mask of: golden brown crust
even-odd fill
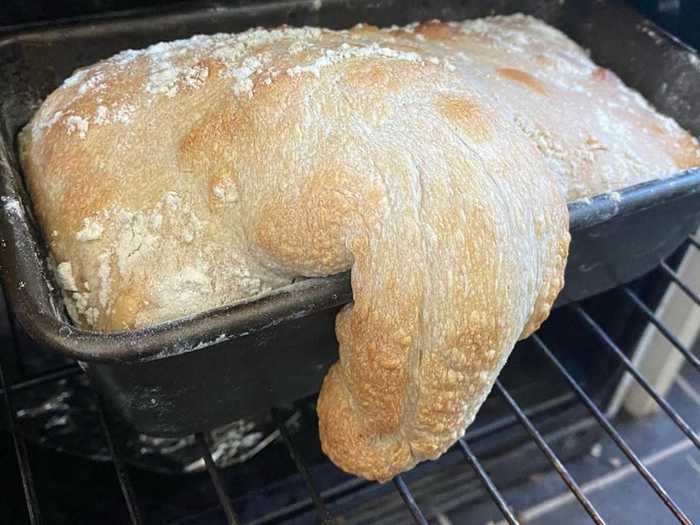
[[[436,107],[445,118],[459,127],[476,142],[481,142],[489,139],[492,132],[492,128],[488,118],[482,111],[474,101],[464,96],[460,97],[441,95],[435,98],[434,103]]]
[[[517,82],[537,93],[543,95],[547,95],[547,91],[543,84],[534,77],[524,71],[520,70],[521,69],[506,67],[508,68],[500,68],[496,69],[496,74],[506,79]]]
[[[461,23],[431,22],[388,31],[365,25],[343,32],[304,28],[199,37],[121,54],[79,72],[49,97],[20,138],[23,167],[38,215],[55,256],[72,316],[81,325],[107,331],[151,324],[230,303],[285,284],[294,276],[326,275],[351,268],[354,299],[336,318],[340,359],[326,377],[318,403],[322,448],[340,467],[367,478],[386,480],[420,461],[440,455],[462,434],[488,393],[515,342],[535,330],[546,317],[561,287],[569,240],[566,201],[670,173],[698,162],[698,144],[672,121],[659,115],[613,76],[595,67],[578,47],[556,31],[528,17],[512,16]]]

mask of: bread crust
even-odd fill
[[[487,395],[516,341],[534,331],[547,316],[562,285],[569,240],[566,200],[611,190],[699,164],[698,144],[673,121],[658,114],[613,75],[596,67],[581,49],[557,31],[529,17],[518,15],[459,23],[432,22],[387,30],[362,25],[348,31],[287,28],[198,37],[120,54],[76,73],[48,98],[20,136],[21,160],[37,215],[57,261],[71,315],[81,326],[106,331],[145,326],[238,301],[286,284],[295,276],[321,276],[351,269],[354,301],[337,316],[340,357],[325,379],[318,403],[322,448],[339,467],[370,479],[386,480],[425,459],[439,457],[464,431]]]

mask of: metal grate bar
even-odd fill
[[[642,312],[645,316],[662,334],[696,369],[700,370],[700,360],[689,351],[669,330],[639,298],[632,290],[626,286],[622,288],[625,293]]]
[[[309,470],[295,446],[292,438],[289,433],[286,422],[278,410],[273,409],[272,412],[281,437],[288,451],[304,481],[317,511],[322,524],[333,524],[334,520],[324,503],[322,498],[314,484]]]
[[[635,379],[646,392],[664,411],[682,432],[687,435],[696,447],[700,449],[700,438],[680,415],[671,407],[669,403],[660,396],[650,384],[646,381],[620,349],[609,336],[579,305],[575,305],[574,309],[584,320],[604,343],[606,347],[614,353],[622,363],[624,367]]]
[[[474,469],[491,496],[494,502],[499,508],[507,521],[511,525],[518,525],[519,523],[499,491],[488,474],[483,467],[466,442],[464,438],[460,438],[458,443],[465,457]]]
[[[464,436],[467,441],[474,442],[491,435],[502,432],[513,426],[518,425],[518,421],[516,417],[509,414],[499,418],[494,422],[489,423],[474,429],[469,427]],[[536,406],[522,409],[526,416],[531,419],[545,414],[553,408],[561,406],[565,404],[572,404],[576,403],[574,395],[559,396]]]
[[[428,521],[417,504],[410,490],[400,475],[397,475],[393,480],[396,487],[403,500],[407,506],[416,523],[419,525],[429,525]]]
[[[212,457],[210,448],[203,433],[196,433],[195,438],[201,450],[202,457],[220,503],[229,525],[239,525],[239,521],[224,487],[217,467]]]
[[[15,392],[29,389],[42,384],[54,381],[56,381],[82,373],[82,369],[76,364],[70,364],[55,369],[23,381],[18,382],[10,385],[7,388],[9,392]],[[5,393],[5,387],[0,387],[0,393]]]
[[[97,409],[102,427],[118,480],[127,508],[132,525],[143,525],[143,520],[138,506],[136,500],[134,489],[126,466],[122,460],[114,441],[113,436],[108,423],[108,417],[101,398],[97,395]]]
[[[256,525],[273,522],[278,523],[293,514],[304,511],[314,505],[310,497],[305,499],[288,505],[281,509],[270,512],[259,518],[254,519],[249,525]],[[362,478],[352,477],[347,481],[323,491],[321,494],[322,499],[329,500],[340,498],[354,491],[362,489],[374,483]]]
[[[600,524],[605,523],[590,501],[550,447],[539,432],[525,415],[522,410],[516,402],[503,386],[499,380],[496,380],[495,387],[499,393],[505,400],[515,414],[517,418],[558,473],[567,486],[575,496],[595,523]]]
[[[692,523],[656,479],[644,465],[598,407],[575,380],[564,366],[544,343],[536,333],[532,338],[538,348],[546,355],[549,360],[560,373],[579,398],[610,437],[656,493],[681,523],[685,525],[691,525]]]
[[[20,471],[20,474],[29,518],[32,525],[37,525],[43,522],[34,484],[28,453],[24,439],[16,432],[15,421],[15,414],[6,383],[3,369],[0,364],[0,387],[3,391],[8,420],[8,428],[11,435]]]
[[[672,281],[681,288],[681,289],[696,305],[700,306],[700,297],[683,282],[680,278],[675,271],[673,271],[663,260],[660,265],[660,266]]]

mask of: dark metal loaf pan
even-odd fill
[[[312,1],[261,3],[246,7],[205,7],[192,11],[159,11],[0,33],[0,103],[2,123],[0,150],[0,196],[4,212],[0,214],[0,264],[8,302],[22,328],[37,342],[81,361],[104,396],[138,430],[153,435],[176,436],[209,429],[239,417],[258,418],[272,407],[317,391],[327,368],[337,358],[333,319],[338,309],[352,298],[347,274],[299,282],[258,301],[220,309],[145,330],[104,335],[76,329],[67,318],[23,184],[14,148],[16,134],[47,94],[75,69],[127,48],[139,48],[154,42],[220,31],[239,31],[255,25],[274,26],[283,23],[346,27],[361,21],[380,25],[401,24],[433,18],[462,19],[500,13],[525,12],[545,19],[589,49],[597,63],[608,67],[696,135],[700,134],[700,65],[694,53],[621,4],[605,3],[502,1],[488,3],[456,1],[324,1],[318,10]],[[675,177],[570,204],[572,239],[566,286],[559,303],[585,298],[643,275],[674,251],[700,221],[700,171],[694,170]]]

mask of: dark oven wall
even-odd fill
[[[165,6],[174,7],[181,5],[205,5],[213,2],[192,1],[188,2],[168,0],[77,0],[73,1],[35,0],[5,0],[0,11],[0,26],[5,26],[112,12]],[[700,33],[695,22],[700,16],[700,3],[696,0],[629,0],[628,3],[635,6],[647,17],[696,48],[700,47]],[[215,3],[230,5],[254,4],[256,0],[223,0]]]

